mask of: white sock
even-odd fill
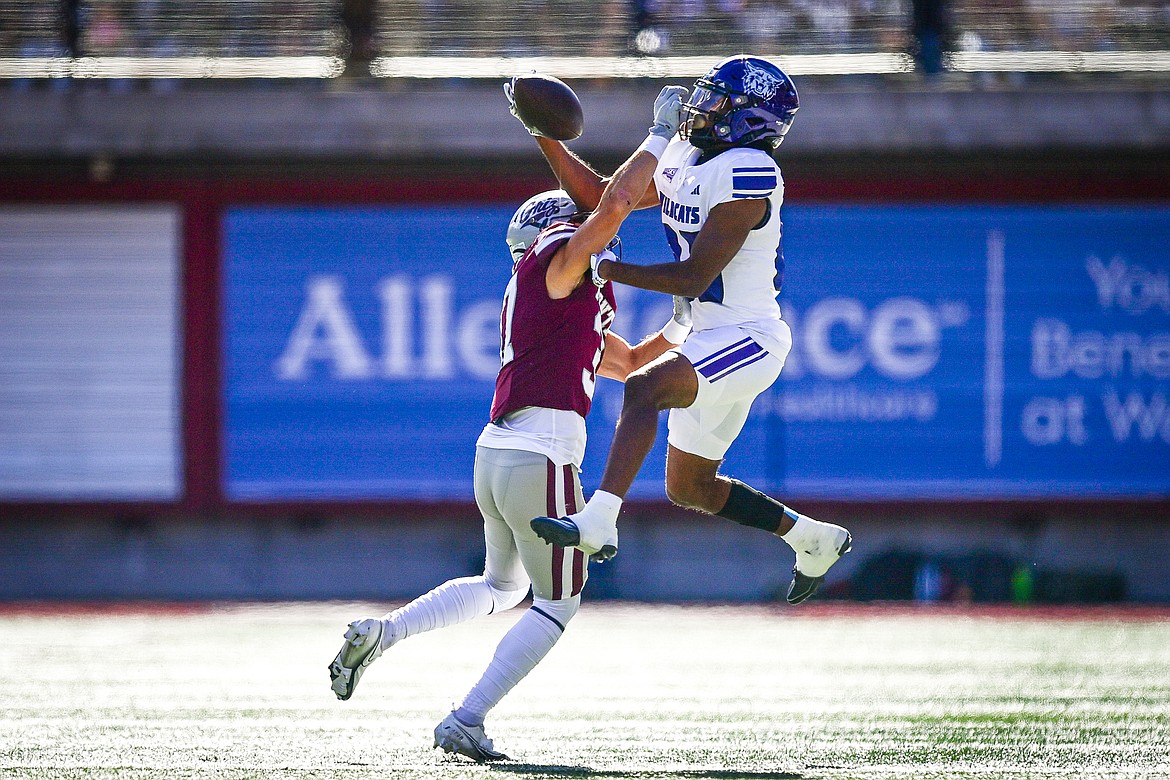
[[[553,603],[561,607],[561,614],[556,614],[547,608],[550,602],[535,602],[501,640],[489,665],[481,678],[467,694],[455,714],[458,719],[470,726],[482,725],[487,713],[548,654],[563,633],[563,627],[575,612],[580,597]]]
[[[483,576],[450,580],[382,618],[384,628],[381,644],[384,649],[408,636],[456,624],[491,613],[495,604],[492,588]]]
[[[616,523],[623,501],[621,497],[605,491],[599,490],[594,492],[577,516],[587,516],[602,518],[608,524]]]
[[[808,534],[814,531],[820,522],[798,513],[785,506],[785,514],[794,521],[794,527],[780,537],[794,549],[799,551],[798,547],[803,544]]]

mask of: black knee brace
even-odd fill
[[[715,514],[741,524],[774,533],[780,526],[785,515],[785,508],[783,504],[737,480],[730,479],[731,489],[724,507]]]

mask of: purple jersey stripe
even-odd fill
[[[709,378],[709,381],[713,383],[757,361],[762,359],[769,354],[765,351],[761,351],[761,353],[739,364],[734,366],[720,374]]]
[[[731,353],[699,369],[700,373],[710,380],[715,376],[738,363],[747,359],[763,351],[763,348],[754,342],[750,343]]]
[[[751,342],[750,336],[725,348],[721,349],[694,363],[694,367],[698,369],[713,360],[728,352]]]
[[[745,175],[741,176],[733,176],[733,189],[742,191],[755,190],[770,190],[775,188],[777,184],[777,178],[773,175]]]

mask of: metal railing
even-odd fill
[[[894,73],[917,70],[1041,72],[1170,72],[1170,6],[1162,0],[743,0],[400,0],[188,0],[0,0],[0,78],[248,78],[330,78],[346,73],[384,77],[494,77],[536,67],[568,77],[668,77],[699,74],[721,55],[744,51],[776,57],[796,74]]]

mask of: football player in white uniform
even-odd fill
[[[786,600],[798,605],[814,593],[829,568],[852,547],[847,529],[809,518],[739,481],[717,473],[723,457],[743,427],[753,400],[777,379],[791,346],[791,334],[777,302],[783,267],[780,211],[784,184],[773,154],[791,125],[799,100],[792,80],[771,61],[753,56],[734,56],[721,61],[696,83],[687,100],[679,106],[684,87],[665,87],[655,104],[655,126],[625,166],[649,155],[658,159],[637,208],[658,206],[676,262],[642,266],[606,260],[593,263],[598,278],[673,295],[690,303],[694,330],[681,346],[628,377],[621,413],[600,486],[581,511],[565,516],[533,519],[535,533],[554,545],[579,548],[590,554],[617,547],[616,521],[624,497],[655,440],[659,411],[669,409],[666,490],[671,502],[776,534],[794,548],[796,559]],[[597,204],[607,181],[563,145],[529,128],[563,187],[579,204]]]

